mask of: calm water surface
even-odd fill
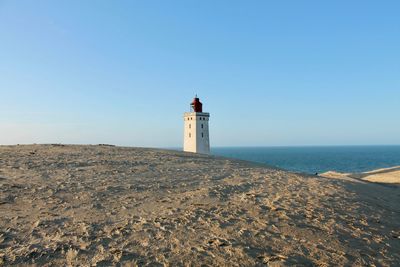
[[[263,163],[296,172],[303,172],[313,174],[317,172],[320,173],[331,170],[342,172],[363,172],[381,168],[385,168],[400,165],[400,146],[327,146],[323,147],[221,147],[212,149],[212,154],[251,161]]]

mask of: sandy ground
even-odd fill
[[[214,266],[283,266],[287,265],[316,266],[346,265],[351,266],[397,266],[400,261],[400,187],[363,182],[300,175],[249,163],[217,157],[151,149],[96,146],[31,145],[27,146],[0,146],[0,265],[96,266],[187,266],[209,265]]]
[[[391,184],[400,185],[400,165],[395,167],[387,168],[374,170],[372,171],[361,173],[343,173],[332,171],[327,172],[320,174],[321,177],[332,178],[347,180],[357,181],[361,182],[364,181],[385,184]]]
[[[381,169],[365,173],[363,174],[366,174],[361,177],[362,180],[373,182],[382,183],[386,183],[399,184],[400,186],[400,166],[396,166],[398,167],[394,167],[385,169]]]

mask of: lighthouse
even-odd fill
[[[209,133],[209,113],[203,112],[202,104],[196,94],[196,96],[190,105],[191,112],[184,112],[184,151],[205,154],[210,154]]]

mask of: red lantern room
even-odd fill
[[[194,97],[192,104],[191,102],[191,107],[194,113],[195,112],[202,112],[202,104],[197,96],[197,94],[195,98]]]

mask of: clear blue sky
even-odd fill
[[[400,1],[183,1],[11,1],[0,0],[0,144],[31,143],[109,143],[132,146],[173,147],[182,145],[183,131],[182,116],[196,92],[201,99],[205,110],[211,113],[210,130],[211,146],[303,145],[400,144]]]

